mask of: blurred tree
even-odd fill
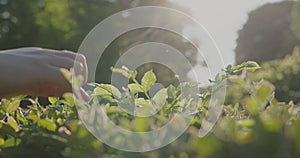
[[[32,9],[32,5],[36,3],[32,1],[13,1],[1,0],[0,3],[0,11],[1,15],[0,28],[0,45],[1,49],[11,48],[23,46],[32,45],[38,41],[36,36],[32,34],[38,32],[38,25],[35,24],[34,12]],[[22,8],[27,8],[25,9],[20,9]]]
[[[236,54],[236,62],[237,64],[241,63],[245,61],[252,60],[262,63],[264,61],[281,58],[292,51],[295,46],[300,43],[300,40],[296,38],[291,29],[291,25],[292,17],[291,11],[293,6],[296,2],[292,1],[283,1],[283,2],[267,4],[249,13],[248,21],[244,26],[242,30],[239,31],[239,36],[237,40],[237,46],[235,50]]]
[[[0,49],[28,46],[32,46],[47,47],[57,49],[69,49],[75,51],[77,50],[81,42],[86,35],[98,22],[117,11],[121,9],[116,1],[114,4],[104,0],[98,1],[93,0],[81,1],[57,0],[41,0],[23,1],[21,2],[17,0],[0,0],[1,26]]]
[[[189,12],[173,2],[167,0],[163,1],[159,0],[148,1],[144,0],[124,0],[120,1],[112,0],[87,0],[83,1],[75,0],[35,0],[29,1],[7,0],[0,0],[0,49],[4,49],[28,46],[34,46],[51,48],[56,49],[66,49],[75,51],[79,48],[80,44],[89,31],[102,20],[115,13],[122,10],[138,6],[163,6],[177,9],[185,12]],[[109,83],[111,74],[110,67],[114,65],[122,53],[136,45],[147,42],[155,41],[169,44],[182,52],[193,65],[196,63],[196,50],[191,44],[187,42],[180,36],[167,31],[151,28],[134,30],[123,35],[109,45],[99,62],[96,74],[96,81]],[[158,76],[159,81],[166,85],[177,81],[170,69],[166,69],[150,62],[147,66],[138,69],[145,72],[148,69],[153,69],[159,74],[171,74],[169,75]],[[166,21],[175,26],[183,29],[185,26],[185,21],[178,22],[175,17],[171,17]],[[180,70],[186,75],[190,68],[182,64]],[[163,23],[166,19],[159,19],[159,15],[153,13],[153,18]]]
[[[296,35],[297,39],[300,39],[300,3],[299,3],[300,1],[298,0],[297,3],[296,2],[292,9],[292,22],[291,27],[294,34]]]

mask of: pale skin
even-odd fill
[[[6,50],[0,51],[0,98],[8,98],[19,95],[51,96],[54,97],[58,96],[62,96],[66,92],[72,92],[72,86],[62,74],[60,68],[69,69],[75,66],[84,80],[82,85],[86,83],[88,70],[87,69],[86,59],[83,55],[74,53],[69,51],[62,51],[47,49],[32,47],[27,48],[22,48]],[[88,97],[81,87],[81,93],[84,99]]]

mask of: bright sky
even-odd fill
[[[191,10],[193,14],[192,16],[205,27],[210,33],[213,37],[219,47],[224,59],[225,64],[234,64],[234,53],[233,51],[236,45],[236,40],[238,36],[237,31],[241,29],[244,24],[246,23],[249,11],[251,11],[260,6],[269,2],[277,2],[283,0],[183,0],[176,0],[181,4],[187,6]]]
[[[256,8],[265,4],[269,2],[277,2],[283,0],[173,0],[183,5],[188,7],[192,12],[192,16],[206,28],[212,36],[220,50],[225,65],[234,64],[234,50],[236,46],[236,40],[238,36],[237,31],[241,29],[246,22],[248,17],[248,13]],[[196,66],[195,71],[200,75],[208,71]],[[200,76],[200,83],[207,81],[207,77]],[[214,57],[209,57],[212,58],[206,60],[213,60]],[[201,60],[200,57],[199,55],[199,60]]]

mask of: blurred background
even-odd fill
[[[250,1],[242,0],[232,0],[224,2],[220,2],[213,0],[208,2],[203,0],[189,0],[185,1],[173,0],[165,0],[161,1],[157,0],[150,1],[142,0],[126,0],[122,1],[114,0],[93,0],[83,1],[61,0],[36,0],[28,1],[6,0],[0,0],[0,7],[1,18],[0,25],[0,49],[4,49],[33,46],[57,49],[64,49],[71,50],[76,52],[84,38],[93,27],[104,19],[119,11],[128,9],[134,7],[151,5],[169,7],[185,13],[196,19],[211,35],[219,49],[225,65],[242,63],[243,61],[252,60],[262,63],[262,62],[274,59],[282,58],[287,54],[291,53],[293,49],[299,42],[299,26],[296,26],[299,22],[297,15],[298,7],[293,7],[294,1],[264,0],[265,1],[257,0]],[[199,81],[204,84],[208,84],[208,79],[214,77],[209,75],[209,71],[206,65],[206,60],[213,61],[215,57],[212,53],[204,52],[205,60],[197,51],[196,47],[205,47],[205,42],[200,42],[210,39],[199,39],[200,37],[193,37],[193,32],[198,31],[184,21],[177,22],[176,17],[170,17],[167,22],[181,29],[183,34],[188,37],[197,38],[198,42],[195,46],[179,35],[163,30],[152,28],[148,28],[133,30],[120,36],[109,45],[98,64],[96,79],[97,82],[110,83],[110,78],[111,74],[110,67],[114,65],[121,55],[131,48],[137,45],[148,42],[155,42],[164,43],[170,45],[183,53],[190,62],[193,68],[185,65],[180,65],[180,72],[185,75],[180,77],[191,77],[192,72],[196,72]],[[142,73],[152,68],[158,76],[158,81],[164,85],[174,84],[178,83],[174,73],[169,68],[153,63],[147,63],[137,69]],[[164,21],[163,19],[159,19],[159,15],[153,14],[154,19]]]

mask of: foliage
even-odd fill
[[[239,32],[239,36],[237,40],[237,47],[235,48],[236,58],[236,65],[246,61],[251,60],[255,61],[261,64],[265,61],[282,58],[287,54],[292,52],[293,48],[300,43],[300,38],[297,38],[297,32],[299,17],[298,13],[299,7],[299,2],[291,1],[284,1],[280,2],[274,3],[269,3],[254,10],[249,13],[247,22]]]
[[[236,62],[240,63],[247,60],[254,60],[261,63],[263,69],[262,69],[255,73],[247,73],[245,77],[250,79],[250,81],[258,81],[262,79],[266,79],[276,86],[275,95],[278,100],[286,102],[293,101],[297,103],[300,101],[300,88],[297,83],[299,80],[299,49],[297,45],[299,44],[299,18],[300,12],[299,5],[299,1],[285,1],[283,2],[268,4],[253,11],[249,15],[249,19],[242,30],[239,33],[238,45],[236,49]],[[229,91],[233,90],[242,92],[238,94],[229,93],[232,94],[228,100],[234,100],[236,103],[242,96],[246,95],[246,90],[240,87],[233,87]],[[271,26],[269,20],[277,24]]]
[[[111,44],[103,55],[98,72],[98,79],[102,84],[90,83],[93,90],[89,92],[92,100],[99,103],[106,108],[108,117],[123,128],[141,132],[151,130],[162,126],[171,119],[174,112],[182,112],[194,117],[190,128],[177,140],[165,147],[154,151],[142,153],[133,153],[116,150],[100,142],[90,134],[78,117],[77,106],[72,93],[66,93],[63,97],[55,98],[48,98],[50,105],[42,106],[37,98],[29,98],[22,96],[1,100],[0,109],[0,157],[7,158],[27,157],[66,158],[127,157],[183,157],[200,157],[205,158],[228,157],[235,158],[246,157],[256,157],[260,158],[271,157],[300,157],[300,106],[289,101],[299,102],[299,50],[282,60],[271,61],[263,64],[260,70],[252,72],[260,67],[254,62],[246,62],[236,66],[229,66],[224,69],[225,75],[219,75],[214,79],[210,80],[212,84],[218,84],[227,79],[227,94],[226,101],[222,108],[222,114],[211,134],[203,138],[198,138],[198,130],[201,126],[201,121],[208,111],[211,92],[210,87],[201,90],[195,103],[189,95],[182,95],[182,87],[198,88],[198,83],[179,83],[172,78],[159,78],[163,76],[173,76],[172,72],[166,68],[149,63],[139,68],[137,72],[126,69],[112,68],[113,73],[118,73],[129,79],[130,83],[122,89],[107,83],[111,73],[109,69],[121,54],[137,44],[154,41],[173,45],[189,59],[191,63],[195,63],[195,57],[194,48],[176,35],[162,30],[146,29],[133,31],[121,36]],[[158,5],[176,7],[171,2],[158,0],[149,1],[131,0],[118,1],[94,0],[78,1],[56,0],[34,0],[30,1],[0,0],[0,45],[1,49],[25,46],[35,46],[75,50],[89,30],[99,22],[110,15],[120,10],[140,5]],[[272,52],[268,57],[278,57],[272,53],[285,54],[287,49],[293,47],[288,43],[295,40],[290,31],[288,24],[291,17],[278,19],[284,21],[277,29],[263,23],[274,19],[267,16],[267,20],[259,20],[259,26],[256,22],[253,28],[260,29],[263,24],[262,30],[258,30],[258,34],[265,33],[273,40],[277,39],[282,41],[270,42],[277,44],[278,48],[264,42],[259,42],[253,45],[248,44],[248,40],[242,40],[242,36],[257,40],[262,39],[251,32],[251,34],[240,32],[239,44],[244,46],[261,60],[261,54]],[[134,112],[144,115],[156,113],[153,117],[142,119],[122,111],[117,105],[121,103],[127,105],[136,105],[141,108]],[[288,14],[292,2],[283,2],[288,8],[276,8],[284,11],[273,14],[275,18]],[[261,48],[267,46],[272,46],[272,51],[258,51],[253,48]],[[293,16],[293,31],[297,33],[297,16]],[[164,87],[156,88],[157,83],[163,83]],[[20,106],[24,102],[29,102],[28,106]],[[292,14],[297,15],[297,6]],[[239,63],[249,59],[243,58]],[[133,112],[130,107],[126,111]],[[162,108],[157,110],[156,105]],[[181,69],[187,73],[186,68]],[[283,103],[279,101],[285,101],[290,103]],[[178,24],[175,18],[174,24]]]
[[[288,55],[284,58],[271,61],[263,63],[262,66],[263,68],[254,73],[250,73],[244,74],[246,79],[250,81],[259,81],[263,79],[267,80],[272,83],[275,87],[275,97],[280,101],[288,102],[291,101],[298,103],[300,102],[300,87],[298,83],[300,79],[300,53],[299,46],[297,46],[292,53]],[[228,93],[232,95],[230,98],[236,102],[248,92],[241,87],[236,86],[232,86],[227,90],[231,91]],[[234,94],[233,91],[238,91],[241,93]]]
[[[252,81],[234,73],[247,69],[255,70],[260,67],[254,62],[250,62],[235,66],[229,66],[224,70],[226,74],[217,76],[214,85],[225,79],[229,82],[228,87],[239,86],[243,88],[248,95],[244,95],[234,104],[226,104],[222,106],[222,115],[211,134],[203,138],[198,138],[198,129],[201,125],[201,120],[207,112],[210,90],[206,90],[200,97],[196,105],[188,101],[188,96],[180,99],[182,86],[199,87],[197,83],[181,83],[177,86],[172,86],[151,92],[156,81],[156,75],[151,71],[147,71],[139,82],[136,78],[138,72],[125,69],[113,68],[112,70],[129,78],[133,81],[124,88],[122,92],[111,84],[90,84],[95,87],[91,94],[91,99],[106,107],[108,116],[121,127],[136,131],[145,131],[162,126],[168,121],[174,112],[185,111],[195,116],[190,128],[176,141],[165,147],[154,151],[143,153],[131,153],[116,150],[101,143],[89,133],[78,119],[75,102],[72,94],[66,93],[62,98],[48,98],[51,104],[47,106],[40,106],[38,101],[20,96],[14,98],[1,100],[0,119],[0,146],[1,150],[0,155],[5,158],[24,157],[70,157],[74,158],[91,157],[106,157],[110,156],[123,157],[235,157],[299,157],[300,140],[299,136],[300,128],[300,107],[291,103],[287,104],[278,102],[274,97],[274,86],[267,81]],[[140,105],[140,112],[149,112],[156,105],[163,105],[160,112],[147,120],[142,120],[120,110],[116,103],[124,102],[129,98],[134,98],[134,105]],[[24,107],[19,106],[20,102],[25,100],[31,101],[31,105]]]

